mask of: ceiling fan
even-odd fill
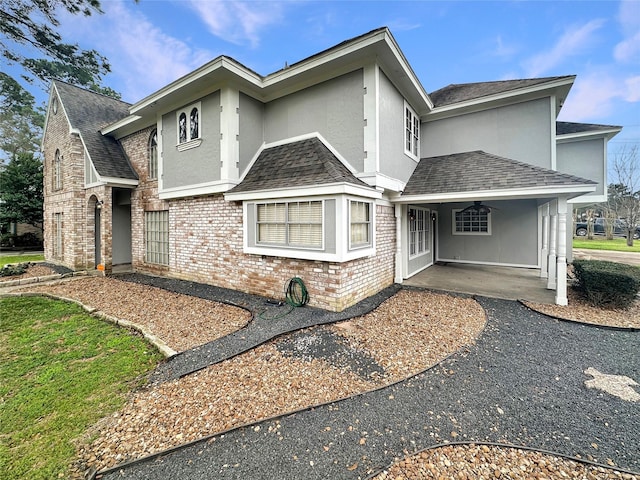
[[[492,207],[488,205],[483,205],[481,201],[474,201],[473,205],[471,205],[463,209],[461,212],[464,213],[471,211],[474,211],[480,214],[487,214],[491,212],[495,207]]]

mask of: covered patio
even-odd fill
[[[547,289],[547,279],[541,278],[539,269],[531,269],[456,263],[438,263],[405,280],[402,285],[459,293],[471,294],[489,297],[514,300],[526,300],[538,303],[555,304],[555,290]]]

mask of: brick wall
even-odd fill
[[[309,292],[310,305],[332,310],[340,311],[375,293],[393,283],[395,246],[395,219],[393,206],[377,206],[376,232],[376,256],[343,263],[324,262],[245,254],[242,250],[242,204],[226,202],[221,194],[213,196],[185,198],[171,201],[169,205],[170,239],[170,266],[163,272],[174,277],[206,283],[282,300],[286,282],[294,276],[302,278]],[[157,267],[140,264],[138,270],[157,273]]]

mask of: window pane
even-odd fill
[[[149,158],[149,178],[153,179],[157,178],[157,157],[158,151],[157,134],[157,130],[154,130],[150,136],[149,145],[149,150],[148,154]]]
[[[350,201],[350,238],[351,246],[358,246],[369,245],[371,242],[371,228],[370,203],[364,202]]]
[[[179,117],[179,143],[183,143],[187,141],[187,124],[186,115],[185,113],[181,113]]]
[[[190,138],[191,140],[199,138],[199,128],[198,109],[193,107],[190,114]]]

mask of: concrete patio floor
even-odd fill
[[[547,280],[540,277],[540,269],[534,269],[451,263],[434,265],[404,281],[403,285],[460,293],[471,294],[495,298],[514,300],[526,300],[534,302],[551,304],[555,303],[555,290],[547,290]]]

